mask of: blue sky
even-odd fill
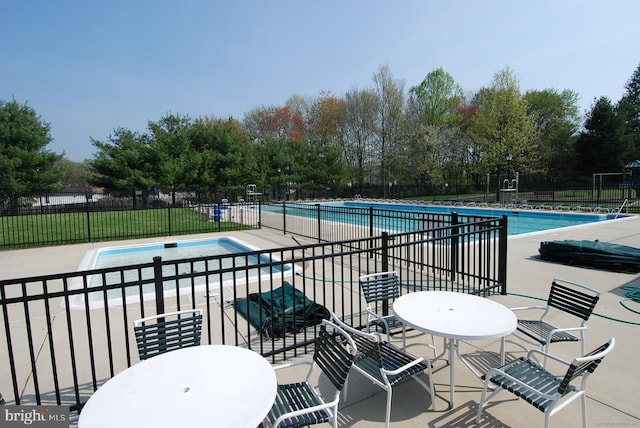
[[[292,94],[315,98],[324,91],[340,97],[350,89],[371,87],[373,74],[387,64],[395,78],[404,80],[407,89],[420,83],[429,72],[441,66],[468,93],[489,85],[494,74],[508,66],[519,80],[522,93],[531,89],[572,89],[579,94],[581,112],[589,108],[596,97],[606,96],[615,103],[624,94],[624,85],[640,63],[640,2],[633,0],[588,1],[574,0],[502,1],[360,0],[272,1],[139,0],[79,1],[61,0],[3,1],[0,10],[0,100],[27,103],[50,125],[53,142],[47,148],[77,162],[94,156],[90,137],[104,141],[118,126],[144,133],[149,121],[156,121],[168,113],[242,119],[245,113],[259,106],[282,106]]]

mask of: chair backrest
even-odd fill
[[[330,321],[326,319],[322,321],[315,344],[313,359],[318,366],[333,384],[338,391],[342,389],[354,360],[357,350],[356,346],[351,338],[342,328]],[[332,328],[332,332],[327,330],[328,325]]]
[[[593,373],[606,355],[613,350],[615,343],[615,338],[611,338],[608,342],[604,344],[582,357],[577,358],[572,361],[558,389],[559,394],[563,394],[573,380],[586,372]]]
[[[362,355],[370,358],[374,360],[379,368],[383,368],[383,363],[381,355],[381,349],[380,336],[375,333],[370,333],[356,329],[344,323],[334,314],[332,314],[332,320],[349,335],[355,344],[358,355]]]
[[[555,308],[573,315],[582,319],[585,321],[589,319],[599,299],[600,293],[599,291],[583,285],[560,279],[554,278],[547,302],[548,306]]]
[[[384,301],[397,298],[400,294],[399,279],[396,271],[390,271],[364,275],[359,278],[359,282],[367,303],[371,303],[379,301]]]
[[[134,331],[140,359],[144,360],[163,353],[173,350],[187,347],[200,345],[201,339],[202,313],[202,309],[193,309],[161,314],[141,319],[134,321]]]

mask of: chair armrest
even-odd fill
[[[313,368],[314,362],[309,360],[301,360],[299,361],[295,361],[274,366],[273,367],[274,371],[277,371],[294,367],[303,365],[307,365],[308,366],[307,377],[308,378]]]
[[[279,426],[282,422],[282,421],[306,414],[310,414],[318,411],[331,408],[335,405],[337,400],[339,400],[339,394],[337,394],[335,399],[330,402],[326,402],[318,405],[286,413],[282,415],[274,422],[273,426]]]
[[[383,368],[384,373],[388,375],[396,375],[408,369],[421,363],[425,362],[425,357],[420,357],[392,371]]]
[[[532,359],[538,362],[538,358],[535,357],[534,354],[538,354],[563,364],[567,365],[567,366],[571,364],[570,362],[563,359],[548,352],[538,349],[532,349],[527,353],[527,358]]]
[[[529,306],[527,307],[518,307],[510,308],[511,311],[532,310],[544,310],[548,308],[545,306]]]

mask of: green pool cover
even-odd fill
[[[640,249],[632,247],[617,244],[602,242],[598,240],[592,241],[584,240],[580,241],[574,240],[565,240],[563,241],[553,241],[541,242],[539,250],[540,257],[545,260],[559,262],[572,265],[590,267],[621,272],[635,273],[640,272]]]
[[[323,306],[306,297],[304,293],[285,281],[283,286],[267,292],[249,294],[247,298],[239,298],[234,300],[234,306],[239,315],[243,317],[266,338],[279,338],[288,333],[297,332],[307,327],[319,324],[325,319],[330,319],[330,312]]]

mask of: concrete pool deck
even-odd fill
[[[552,278],[557,277],[589,285],[602,291],[601,299],[596,307],[596,314],[589,320],[586,346],[589,350],[606,341],[612,336],[616,337],[616,347],[589,381],[588,390],[589,426],[640,426],[640,392],[637,387],[640,376],[640,366],[637,362],[640,351],[640,315],[626,309],[619,303],[624,297],[623,285],[640,287],[640,275],[611,272],[545,262],[536,258],[540,242],[552,240],[598,240],[640,248],[640,215],[627,218],[575,227],[510,237],[508,245],[508,295],[491,297],[510,307],[536,305],[543,302],[523,296],[546,298]],[[456,405],[448,410],[449,373],[442,363],[436,363],[434,374],[436,393],[436,411],[428,410],[424,392],[417,383],[410,381],[394,387],[391,421],[393,426],[412,427],[455,427],[472,426],[481,391],[481,383],[461,364],[456,372]],[[129,241],[106,242],[0,252],[0,280],[73,271],[77,269],[86,252],[94,248],[135,243],[174,241],[182,237],[171,237]],[[385,393],[380,388],[362,381],[355,374],[350,381],[349,400],[340,406],[340,427],[373,427],[384,426],[384,411]],[[544,417],[538,410],[505,392],[497,397],[486,410],[480,427],[542,427]],[[265,230],[225,233],[263,249],[295,245],[291,237]],[[579,403],[574,403],[551,418],[554,426],[581,426],[581,412]],[[557,344],[551,350],[562,357],[571,359],[579,353],[579,344]],[[461,352],[465,354],[473,353],[477,346],[492,350],[496,349],[497,342],[488,343],[463,343]],[[506,350],[513,355],[519,355],[520,349],[509,343]],[[424,337],[414,336],[409,339],[416,343],[424,342]],[[183,237],[189,239],[215,236],[216,234]]]

